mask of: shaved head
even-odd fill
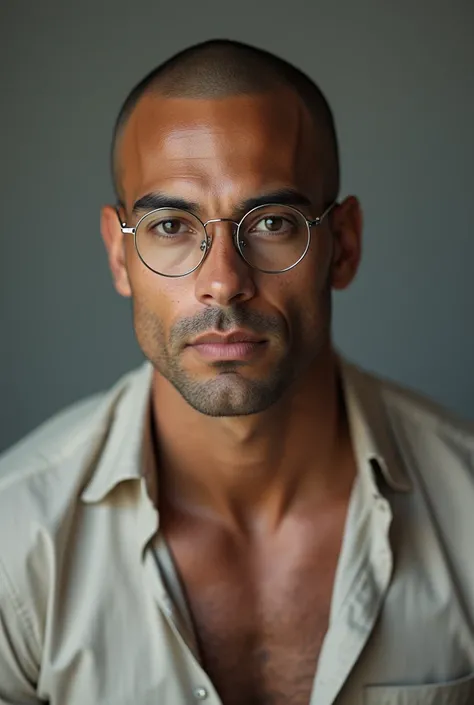
[[[121,136],[136,105],[146,93],[155,93],[163,97],[176,98],[217,100],[235,96],[258,94],[274,91],[283,87],[290,88],[303,103],[311,114],[320,148],[321,160],[320,166],[324,180],[325,201],[329,203],[336,199],[339,188],[339,161],[337,140],[332,112],[323,94],[313,81],[297,68],[271,53],[238,42],[227,40],[211,40],[191,47],[177,54],[150,72],[129,94],[123,104],[115,124],[112,143],[112,176],[118,202],[123,202],[119,148]]]

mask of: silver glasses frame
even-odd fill
[[[263,204],[253,208],[244,215],[239,222],[229,218],[220,218],[210,219],[204,222],[199,217],[187,210],[164,207],[152,210],[141,216],[135,227],[129,227],[121,218],[117,207],[116,211],[120,224],[122,234],[128,234],[133,235],[135,249],[142,263],[155,274],[169,278],[179,278],[190,275],[199,268],[207,256],[212,246],[213,238],[207,231],[207,225],[211,223],[228,222],[236,226],[233,236],[235,248],[246,264],[253,269],[268,274],[280,274],[289,271],[298,265],[305,257],[309,249],[311,241],[311,228],[320,226],[336,204],[335,200],[320,216],[314,219],[309,219],[296,207],[289,205],[283,206],[299,214],[305,220],[307,228],[307,242],[303,253],[295,263],[281,270],[268,270],[262,269],[248,262],[243,251],[245,244],[239,237],[241,226],[245,219],[254,212],[269,207],[282,207],[282,204],[274,203]],[[137,232],[141,222],[152,214],[167,210],[176,210],[188,213],[198,220],[204,228],[206,239],[201,242],[200,248],[202,252],[202,257],[196,266],[183,274],[166,274],[153,269],[143,258],[137,246]]]

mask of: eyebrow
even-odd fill
[[[199,204],[182,198],[169,195],[159,192],[155,192],[147,194],[136,201],[133,206],[132,213],[136,214],[143,211],[146,212],[156,209],[163,208],[170,208],[193,211],[195,212],[199,211]]]
[[[241,217],[254,208],[271,203],[271,204],[306,207],[311,207],[312,203],[310,199],[295,189],[288,188],[265,193],[255,197],[247,199],[239,203],[236,208],[236,215]]]
[[[289,188],[285,188],[265,193],[242,201],[238,203],[234,211],[233,216],[237,218],[241,218],[248,212],[254,208],[271,203],[271,204],[306,207],[312,207],[312,203],[310,199],[295,189]],[[136,201],[133,206],[132,212],[135,214],[161,208],[171,208],[190,211],[198,214],[201,210],[199,203],[185,199],[180,197],[172,196],[162,192],[154,192],[145,195]]]

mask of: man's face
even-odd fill
[[[192,407],[211,416],[229,416],[259,413],[281,399],[317,357],[330,345],[330,297],[335,240],[327,218],[320,227],[313,227],[309,252],[295,268],[280,274],[263,273],[249,267],[236,251],[230,222],[209,224],[212,246],[199,269],[182,278],[169,278],[152,273],[138,258],[131,235],[122,236],[110,210],[104,209],[102,228],[119,292],[133,297],[134,324],[139,345],[159,373],[170,381]],[[280,191],[294,191],[294,203],[310,220],[320,216],[326,205],[323,200],[324,182],[317,134],[308,111],[290,91],[282,91],[217,100],[171,99],[149,94],[142,98],[132,114],[120,140],[118,157],[125,208],[120,216],[132,227],[147,210],[134,212],[134,203],[151,193],[192,203],[192,211],[204,222],[214,218],[241,219],[243,202]],[[209,334],[223,336],[205,343]]]

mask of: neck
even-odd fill
[[[318,361],[300,383],[289,391],[287,395],[265,412],[249,416],[216,418],[203,415],[191,408],[169,382],[156,371],[153,380],[153,404],[158,458],[160,503],[166,493],[166,503],[188,512],[205,515],[223,523],[240,527],[263,521],[268,528],[275,528],[290,511],[346,494],[353,478],[353,462],[344,408],[340,393],[336,357],[331,351]]]

